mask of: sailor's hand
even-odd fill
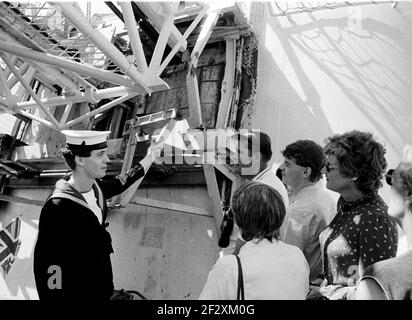
[[[161,153],[164,147],[164,138],[162,137],[157,141],[153,139],[147,151],[147,155],[151,160],[151,161],[155,162],[159,160]]]
[[[159,141],[152,140],[152,141],[149,147],[145,156],[140,162],[144,169],[145,173],[146,174],[153,163],[154,162],[159,162],[160,160],[160,155],[162,150],[164,146],[164,141],[163,137],[158,140]]]

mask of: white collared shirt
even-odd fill
[[[90,191],[85,193],[81,193],[83,197],[84,197],[90,208],[96,216],[100,224],[102,224],[102,211],[98,205],[97,204],[97,200],[95,196],[94,191],[92,188]]]
[[[244,284],[245,299],[250,300],[262,300],[266,299],[275,300],[304,300],[309,290],[309,268],[306,260],[301,250],[294,246],[286,244],[279,240],[268,241],[266,238],[258,242],[256,240],[248,241],[240,250],[239,255],[242,265]],[[199,297],[200,300],[236,300],[237,295],[238,273],[238,268],[236,259],[234,255],[220,257],[213,267],[209,275],[206,283]]]
[[[309,264],[311,271],[310,280],[313,281],[322,273],[322,259],[319,238],[320,233],[326,228],[333,218],[336,212],[336,202],[330,194],[318,183],[307,186],[300,190],[295,196],[291,197],[290,205],[287,211],[287,225],[284,233],[281,239],[287,243],[299,247],[303,252]]]
[[[272,187],[277,191],[278,191],[282,198],[284,202],[286,208],[290,207],[289,206],[289,200],[287,190],[283,183],[276,175],[276,173],[273,167],[274,166],[270,166],[264,170],[257,175],[252,179],[252,181],[256,181],[264,183]]]

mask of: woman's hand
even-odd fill
[[[325,279],[318,278],[313,281],[310,282],[309,291],[308,296],[307,294],[306,300],[323,300],[324,298],[321,292],[321,288],[325,286],[327,284],[327,280]]]

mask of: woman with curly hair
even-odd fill
[[[319,238],[322,250],[324,279],[320,287],[313,286],[309,298],[322,296],[327,299],[353,299],[355,295],[356,284],[366,268],[376,262],[396,256],[398,237],[396,222],[387,214],[388,207],[377,192],[382,185],[381,181],[387,165],[385,158],[385,148],[373,138],[372,134],[358,131],[352,131],[329,137],[325,148],[326,162],[323,171],[326,176],[327,188],[340,194],[337,206],[337,214],[327,228],[321,233]]]

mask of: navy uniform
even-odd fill
[[[136,167],[132,168],[125,176],[107,179],[96,179],[92,187],[93,193],[101,212],[101,219],[95,214],[83,195],[78,191],[67,181],[62,179],[57,182],[54,189],[42,209],[40,216],[38,237],[34,252],[34,273],[39,299],[110,299],[114,291],[112,270],[110,255],[113,251],[110,234],[106,229],[108,225],[106,221],[107,211],[106,200],[124,191],[139,179],[145,175],[144,169],[140,163]],[[81,143],[67,135],[67,148],[74,150],[79,147],[91,150],[101,149],[107,147],[106,140],[108,132],[104,132],[98,137],[93,139],[86,137]],[[91,134],[97,131],[87,131]]]

